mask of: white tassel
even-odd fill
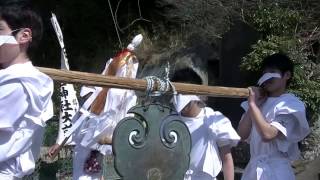
[[[127,47],[128,50],[133,51],[140,45],[143,39],[143,37],[140,33],[139,35],[136,35],[131,42]]]

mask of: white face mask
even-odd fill
[[[0,35],[0,46],[2,46],[4,44],[18,44],[18,43],[13,35],[11,35],[13,32],[19,31],[23,28],[19,28],[19,29],[12,30],[10,33],[10,35],[4,35]]]
[[[18,44],[18,43],[15,38],[14,36],[10,35],[0,35],[0,46],[2,46],[4,44]]]

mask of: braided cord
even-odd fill
[[[168,61],[167,67],[165,69],[166,77],[163,79],[160,78],[155,76],[147,76],[144,78],[147,82],[146,95],[149,96],[160,96],[168,92],[170,89],[171,87],[174,97],[177,93],[176,90],[172,82],[170,81],[169,76],[170,65]],[[156,83],[157,84],[157,88],[155,91],[154,89]]]

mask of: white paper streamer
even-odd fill
[[[128,50],[133,51],[140,45],[143,39],[143,36],[140,34],[137,35],[133,38],[131,42],[127,47]]]
[[[66,135],[72,126],[73,124],[72,120],[79,108],[79,105],[75,89],[74,91],[74,86],[71,84],[62,83],[60,88],[61,106],[60,110],[59,123],[59,128],[58,137],[56,141],[57,144],[61,144],[63,140],[67,137]],[[56,33],[61,49],[61,69],[64,69],[69,70],[69,65],[63,39],[63,35],[59,24],[55,15],[56,14],[52,14],[51,22]],[[66,144],[67,145],[75,144],[72,142],[72,138],[69,138]]]

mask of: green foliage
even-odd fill
[[[240,66],[241,69],[253,72],[259,72],[260,62],[267,56],[279,52],[287,54],[293,61],[295,65],[295,69],[294,76],[289,88],[290,91],[300,97],[306,104],[313,114],[319,112],[320,102],[320,87],[319,74],[317,75],[319,65],[312,61],[312,52],[306,48],[307,46],[305,41],[296,37],[294,33],[298,23],[301,18],[298,12],[291,10],[281,8],[277,6],[273,7],[266,7],[260,6],[256,12],[252,16],[252,22],[250,22],[264,37],[256,43],[252,48],[252,52],[245,56]]]
[[[295,64],[295,71],[292,83],[290,85],[289,90],[301,98],[313,112],[317,112],[320,105],[320,82],[314,77],[309,75],[315,70],[310,66],[313,62],[308,58],[310,54],[302,50],[302,45],[299,40],[293,38],[274,36],[270,36],[265,40],[259,40],[253,47],[253,51],[243,58],[243,61],[240,67],[244,70],[247,70],[252,72],[256,72],[260,71],[259,67],[261,62],[266,56],[279,52],[285,53],[292,59]]]
[[[259,5],[258,10],[254,12],[255,13],[249,15],[249,18],[251,22],[258,31],[263,33],[264,34],[269,35],[267,34],[278,35],[293,35],[297,29],[296,30],[297,26],[301,20],[302,19],[300,15],[297,11],[282,8],[277,5],[261,5],[263,4]]]

